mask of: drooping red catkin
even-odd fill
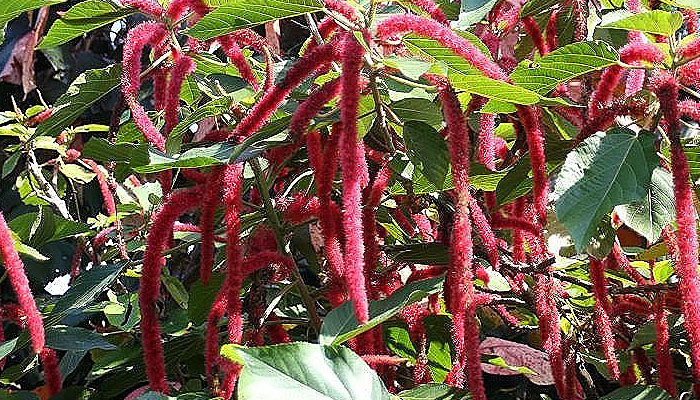
[[[491,170],[495,170],[495,153],[496,151],[494,137],[495,137],[494,133],[496,118],[496,114],[481,114],[479,121],[479,130],[478,145],[477,160],[487,168]]]
[[[289,127],[290,133],[294,136],[299,137],[304,134],[309,125],[311,120],[322,110],[325,105],[340,93],[341,83],[341,79],[333,79],[311,93],[308,99],[301,103],[295,112],[290,122]]]
[[[605,69],[601,75],[598,85],[592,94],[588,110],[588,119],[595,119],[611,98],[614,90],[618,84],[621,78],[624,69],[616,64]]]
[[[240,343],[243,333],[242,308],[242,302],[240,298],[240,292],[243,280],[241,249],[239,244],[242,207],[243,177],[243,164],[231,164],[226,167],[223,178],[223,196],[225,208],[224,218],[226,225],[227,244],[226,249],[227,287],[226,287],[228,323],[228,334],[230,343]]]
[[[616,264],[624,270],[637,284],[642,285],[647,284],[650,282],[640,274],[630,263],[626,256],[623,252],[621,246],[616,242],[613,246],[611,253]]]
[[[44,329],[41,315],[38,309],[31,291],[27,277],[24,270],[24,266],[14,246],[14,241],[12,237],[11,232],[5,220],[2,212],[0,212],[0,251],[7,276],[8,276],[12,287],[17,297],[17,301],[27,317],[27,322],[34,351],[38,355],[44,347],[45,342]]]
[[[135,8],[138,10],[156,17],[163,17],[165,14],[165,9],[161,6],[159,2],[155,0],[120,0],[124,6]]]
[[[200,279],[204,285],[208,285],[213,265],[214,255],[214,242],[215,238],[214,231],[214,223],[215,211],[221,200],[221,179],[223,172],[223,167],[214,167],[208,177],[205,186],[206,190],[204,195],[199,223],[201,231],[200,270]]]
[[[538,109],[533,106],[518,106],[518,115],[525,131],[530,157],[533,175],[533,202],[537,218],[539,224],[544,224],[546,220],[549,191],[549,179],[547,175],[546,167],[545,144],[544,137],[540,122],[540,117]]]
[[[536,308],[540,333],[544,350],[548,354],[557,392],[561,397],[566,398],[567,389],[565,379],[565,372],[562,347],[561,331],[558,310],[556,306],[556,300],[557,296],[556,291],[557,286],[551,276],[544,274],[536,275],[535,296]]]
[[[200,0],[172,0],[168,7],[166,14],[172,21],[177,21],[184,17],[186,12],[189,10],[195,14],[195,22],[202,17],[211,11],[204,1]]]
[[[184,81],[187,75],[191,74],[195,70],[196,66],[192,58],[184,54],[176,53],[175,64],[172,69],[170,79],[168,83],[165,101],[165,131],[167,135],[173,130],[178,123],[178,115],[180,100],[180,92]]]
[[[428,242],[432,242],[435,240],[436,234],[431,223],[430,219],[422,213],[411,214],[411,217],[416,226],[423,241]]]
[[[614,380],[620,379],[620,372],[617,359],[615,353],[614,341],[609,314],[612,308],[610,302],[606,285],[607,281],[604,275],[604,262],[593,257],[589,257],[590,274],[590,278],[593,284],[592,292],[595,300],[594,311],[594,318],[602,349],[605,356],[609,373]]]
[[[45,381],[49,389],[49,393],[53,395],[59,393],[62,388],[62,377],[60,372],[58,359],[53,349],[45,348],[40,352],[40,357],[43,367]]]
[[[226,288],[229,284],[225,283],[220,290],[216,297],[207,317],[205,333],[205,370],[208,383],[211,385],[213,376],[212,375],[213,368],[219,356],[219,343],[218,339],[219,333],[218,323],[225,314],[227,307],[227,301]]]
[[[217,40],[229,60],[238,70],[242,77],[256,92],[259,88],[259,83],[253,72],[252,68],[243,54],[241,49],[232,36],[227,35],[217,38]]]
[[[433,20],[419,16],[402,14],[390,16],[377,25],[377,37],[383,40],[387,40],[404,33],[410,32],[422,36],[428,37],[438,41],[444,46],[449,48],[458,55],[462,57],[488,76],[495,79],[508,81],[509,79],[507,74],[487,56],[476,48],[472,43],[458,35],[449,28]]]
[[[699,21],[698,14],[695,10],[682,8],[681,11],[683,14],[683,19],[686,25],[689,34],[697,33]]]
[[[284,100],[294,88],[298,86],[301,82],[319,68],[337,59],[338,55],[337,47],[336,43],[331,42],[317,47],[305,54],[288,70],[287,74],[281,82],[268,90],[262,98],[253,108],[250,112],[237,126],[235,130],[231,133],[229,137],[246,137],[255,132],[268,121],[273,112]]]
[[[439,5],[432,0],[410,0],[410,2],[418,7],[422,11],[429,15],[433,19],[438,22],[444,25],[449,26],[450,22],[447,18],[445,14],[439,6]]]
[[[113,194],[106,177],[96,162],[90,159],[82,159],[83,162],[88,165],[95,174],[96,179],[99,185],[105,207],[109,216],[115,218],[114,225],[117,232],[121,231],[121,222],[118,218],[117,213],[117,209]],[[119,248],[121,257],[127,260],[128,256],[126,247],[124,244],[120,244]]]
[[[164,63],[156,68],[153,72],[153,99],[155,110],[164,110],[165,106],[165,101],[167,94],[168,81],[171,68]],[[162,42],[153,48],[153,59],[157,60],[164,56],[169,49],[169,43],[165,42]]]
[[[534,17],[530,16],[527,16],[522,19],[523,26],[532,40],[536,48],[540,54],[540,56],[543,56],[550,52],[544,37]]]
[[[664,307],[664,294],[659,294],[655,302],[654,311],[654,315],[656,334],[656,340],[654,349],[656,354],[658,375],[659,375],[658,382],[659,386],[668,392],[673,398],[677,397],[676,387],[673,372],[673,361],[670,352],[670,341],[668,321],[668,312]]]
[[[358,140],[357,125],[360,90],[359,84],[364,52],[364,48],[352,34],[346,34],[343,42],[342,61],[343,73],[341,77],[342,92],[341,101],[341,115],[342,131],[340,139],[340,153],[343,190],[343,230],[345,237],[345,271],[344,275],[350,300],[353,301],[357,319],[361,323],[366,323],[369,317],[367,294],[365,286],[364,265],[364,246],[361,197],[361,188],[367,184],[366,163],[363,143]]]
[[[489,223],[477,201],[473,196],[469,195],[469,207],[473,223],[480,235],[489,255],[492,267],[496,270],[500,268],[499,259],[498,245],[494,234]]]
[[[683,301],[684,323],[688,333],[695,377],[700,377],[700,279],[697,271],[698,261],[697,234],[695,217],[696,213],[692,196],[692,190],[689,183],[690,178],[688,161],[679,138],[680,128],[678,101],[679,85],[669,73],[657,72],[652,78],[650,86],[657,96],[666,121],[669,127],[669,135],[671,143],[671,161],[674,186],[676,217],[676,222],[678,226],[677,242],[678,252],[674,265],[679,279],[679,288]]]
[[[307,138],[307,147],[309,154],[310,163],[315,173],[317,190],[320,203],[320,210],[319,217],[324,243],[324,251],[331,278],[337,282],[341,279],[344,265],[342,249],[339,237],[339,228],[336,220],[339,213],[337,205],[331,199],[330,195],[332,188],[333,178],[337,169],[338,157],[337,144],[339,133],[335,131],[325,146],[322,146],[320,132],[315,130],[308,133]],[[336,300],[342,296],[334,296]]]
[[[352,22],[356,22],[359,18],[354,8],[344,0],[322,0],[325,7],[329,10],[336,12],[346,18]]]
[[[547,25],[545,33],[546,37],[546,45],[550,52],[554,50],[558,47],[557,40],[557,19],[559,14],[559,10],[555,10],[551,12]]]
[[[156,304],[160,291],[160,279],[162,267],[164,263],[162,252],[170,239],[174,223],[181,214],[200,204],[202,188],[195,187],[181,191],[172,193],[166,197],[161,208],[155,216],[147,238],[146,250],[144,256],[139,292],[139,303],[141,311],[141,326],[145,365],[150,388],[155,391],[167,393],[168,389],[165,378],[165,369],[163,348],[161,342],[161,333]]]
[[[539,235],[542,229],[538,226],[533,223],[522,218],[512,217],[505,218],[495,214],[491,222],[491,227],[494,229],[510,229],[515,231],[526,232],[535,235]]]
[[[453,314],[453,330],[452,335],[455,347],[456,361],[449,377],[449,384],[461,386],[465,366],[468,374],[468,385],[474,399],[479,400],[486,400],[481,370],[479,348],[479,331],[476,321],[476,306],[474,302],[474,291],[472,279],[472,260],[473,248],[469,207],[469,172],[470,154],[469,135],[466,124],[456,92],[443,77],[427,76],[431,81],[438,86],[439,94],[443,107],[455,186],[455,208],[454,223],[450,247],[450,257],[445,291],[450,293],[448,307]]]
[[[131,110],[133,120],[139,129],[150,143],[154,144],[159,150],[165,150],[165,140],[149,118],[144,109],[138,101],[138,94],[141,84],[140,74],[141,72],[141,58],[143,49],[147,45],[157,45],[165,38],[167,31],[162,23],[144,22],[129,30],[125,43],[123,54],[123,66],[124,70],[122,78],[122,91],[126,102]]]
[[[80,273],[80,270],[82,258],[82,254],[85,249],[85,243],[83,240],[79,240],[77,244],[76,249],[72,258],[71,264],[70,273],[71,280],[75,279]]]
[[[688,117],[696,121],[700,121],[700,102],[688,99],[687,100],[683,100],[679,102],[678,106],[680,114],[684,116]]]

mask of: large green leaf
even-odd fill
[[[618,389],[611,393],[601,398],[601,400],[670,400],[673,398],[665,391],[657,386],[651,386],[631,385],[633,386],[628,386]]]
[[[422,171],[427,178],[441,190],[444,184],[450,168],[450,160],[448,148],[445,140],[434,128],[424,122],[408,120],[404,125],[403,135],[408,153],[412,161],[416,166],[420,166]]]
[[[632,15],[623,19],[598,27],[601,28],[607,28],[629,30],[639,31],[667,36],[672,36],[681,26],[683,22],[683,15],[679,12],[669,12],[658,10],[651,11]]]
[[[401,400],[465,400],[470,399],[473,397],[465,390],[449,386],[444,384],[431,383],[418,386],[412,389],[403,391],[398,394],[398,398]]]
[[[68,220],[54,214],[48,209],[42,208],[40,212],[32,212],[20,215],[8,223],[10,227],[23,241],[28,242],[37,247],[52,242],[84,234],[91,231],[90,226],[84,223]],[[40,226],[41,229],[34,229]],[[36,233],[41,232],[41,234]]]
[[[66,293],[59,298],[52,312],[51,316],[57,316],[66,311],[74,309],[80,309],[91,303],[94,299],[111,285],[121,272],[124,264],[118,265],[103,265],[97,266],[79,275]]]
[[[352,303],[346,302],[331,311],[324,320],[319,337],[319,343],[326,345],[338,345],[378,325],[392,317],[403,308],[441,290],[444,278],[443,276],[409,283],[399,289],[386,299],[370,302],[370,320],[365,324],[361,324],[357,321]]]
[[[470,26],[479,22],[490,12],[497,2],[497,0],[471,0],[467,1],[461,1],[461,5],[458,23],[458,29],[468,29]]]
[[[54,105],[56,108],[50,118],[38,125],[34,136],[45,135],[57,136],[67,127],[71,125],[86,109],[119,86],[121,77],[122,69],[120,64],[116,64],[100,69],[89,70],[77,77],[73,82],[65,93],[59,97]]]
[[[73,351],[88,350],[95,349],[112,350],[117,348],[115,345],[109,342],[101,335],[94,331],[78,327],[66,326],[59,326],[57,327],[49,327],[46,331],[46,343],[48,347],[58,350]]]
[[[619,54],[608,44],[601,41],[581,42],[568,45],[560,48],[535,61],[526,60],[520,63],[511,75],[512,81],[518,85],[544,96],[560,84],[578,76],[615,64],[619,61]]]
[[[675,219],[673,183],[672,174],[661,167],[656,167],[653,171],[650,184],[646,196],[643,200],[624,205],[618,206],[614,209],[622,221],[632,229],[646,238],[650,243],[654,243],[659,239],[662,229]]]
[[[406,98],[392,103],[391,108],[398,117],[404,122],[409,120],[420,121],[424,122],[435,128],[439,128],[443,121],[442,113],[439,105],[426,99],[414,98]]]
[[[654,147],[654,139],[651,135],[643,134],[638,137],[631,131],[626,129],[616,129],[607,133],[599,132],[586,139],[569,154],[557,179],[555,189],[557,218],[569,231],[578,250],[582,250],[593,236],[604,215],[610,212],[615,206],[643,199],[646,195],[650,183],[652,172],[659,162]]]
[[[489,98],[519,104],[534,104],[540,101],[540,96],[526,89],[487,77],[463,58],[433,39],[411,35],[404,37],[403,42],[410,51],[420,57],[432,61],[439,61],[447,67],[447,76],[452,84],[456,89],[474,93]],[[459,33],[464,36],[464,31]],[[488,50],[484,53],[488,55]],[[470,37],[466,38],[471,41]]]
[[[65,2],[67,0],[8,0],[0,2],[0,27],[24,12],[43,7]]]
[[[323,4],[318,0],[230,0],[225,4],[220,6],[196,23],[192,28],[187,30],[186,34],[201,40],[206,40],[241,29],[249,28],[272,21],[320,11],[323,9]]]
[[[434,265],[447,265],[449,261],[449,253],[446,245],[439,243],[421,243],[419,244],[414,244],[395,246],[387,246],[383,249],[396,262],[413,264]]]
[[[132,8],[119,8],[108,2],[100,0],[89,0],[77,4],[70,9],[63,17],[55,21],[38,47],[40,49],[58,46],[67,42],[74,38],[86,33],[94,29],[101,27],[130,15],[135,12]]]
[[[349,349],[341,346],[324,346],[316,344],[299,342],[290,344],[246,348],[236,345],[227,345],[222,348],[222,355],[244,366],[238,384],[238,399],[243,400],[278,400],[291,398],[309,400],[389,400],[391,397],[376,373],[358,356]]]

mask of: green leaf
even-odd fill
[[[184,33],[201,40],[206,40],[238,30],[252,27],[272,21],[317,12],[323,10],[323,4],[317,0],[230,0],[226,3],[216,8]]]
[[[59,168],[60,172],[68,178],[76,181],[83,184],[87,184],[95,178],[96,174],[90,170],[87,169],[77,164],[61,164]]]
[[[387,66],[391,68],[398,69],[402,74],[410,79],[419,80],[422,75],[429,70],[431,64],[424,61],[400,57],[386,57],[381,61]]]
[[[601,398],[601,400],[672,400],[672,397],[664,390],[657,386],[653,386],[631,385],[633,386],[628,386],[618,389],[611,393]]]
[[[607,133],[599,132],[586,139],[568,155],[556,182],[555,189],[557,218],[569,231],[578,250],[582,250],[593,236],[599,223],[615,206],[643,199],[646,196],[652,173],[659,161],[654,148],[654,138],[646,133],[638,137],[629,129],[615,129]]]
[[[84,223],[68,220],[54,214],[46,208],[42,208],[40,212],[32,212],[20,215],[9,222],[10,228],[24,241],[31,241],[33,245],[38,246],[76,236],[82,235],[91,231],[90,226]],[[43,234],[37,235],[34,229],[37,223],[45,224],[42,228]]]
[[[183,135],[188,131],[190,126],[206,118],[220,115],[230,110],[231,106],[233,103],[233,98],[229,96],[225,96],[213,100],[203,105],[190,114],[173,129],[166,141],[166,151],[169,155],[180,151]]]
[[[441,126],[443,121],[442,112],[440,106],[434,102],[425,99],[415,98],[407,98],[392,103],[391,108],[398,117],[404,122],[411,120],[424,122],[437,129]]]
[[[302,342],[282,345],[246,348],[236,345],[225,345],[222,349],[222,355],[244,365],[238,382],[238,399],[243,400],[277,400],[291,397],[308,400],[390,400],[390,395],[374,371],[358,356],[346,347],[332,347]]]
[[[447,67],[447,77],[456,89],[484,96],[492,99],[519,104],[534,104],[540,101],[540,96],[526,89],[487,77],[464,59],[445,47],[436,40],[412,35],[404,37],[403,42],[410,51],[421,58],[436,62],[440,62]],[[457,32],[473,43],[474,39],[465,32]],[[485,54],[489,54],[487,50],[482,50]],[[480,48],[478,44],[474,45]]]
[[[58,315],[66,311],[73,309],[80,309],[91,303],[100,294],[105,290],[114,282],[121,272],[124,265],[103,265],[89,270],[79,275],[66,293],[59,298],[53,310],[51,315]]]
[[[428,179],[440,189],[443,187],[450,168],[450,160],[449,151],[445,140],[434,128],[424,122],[408,120],[404,125],[403,135],[408,153],[412,161],[416,166],[420,166],[422,171]]]
[[[14,350],[18,340],[18,338],[13,338],[15,339],[5,341],[1,343],[0,344],[0,359],[2,359],[11,354],[13,350]]]
[[[65,0],[9,0],[0,2],[0,26],[5,24],[19,15],[24,12],[39,8],[61,3],[65,2]]]
[[[115,161],[116,162],[129,162],[138,165],[143,165],[148,163],[148,146],[129,143],[112,143],[106,139],[93,137],[84,145],[82,154],[84,157],[103,162]]]
[[[22,154],[21,152],[17,151],[7,158],[3,164],[2,168],[2,172],[0,176],[0,179],[4,179],[6,177],[15,169],[20,157]]]
[[[491,10],[494,7],[498,0],[478,0],[474,1],[462,1],[458,22],[457,22],[459,29],[465,29],[481,21]]]
[[[370,302],[370,320],[365,324],[360,324],[357,320],[351,302],[346,302],[331,311],[326,317],[322,325],[319,337],[319,343],[326,345],[338,345],[380,324],[395,315],[403,308],[441,290],[444,279],[443,276],[409,283],[403,286],[386,299]]]
[[[42,41],[36,49],[43,49],[58,46],[67,42],[92,30],[106,25],[116,21],[136,12],[129,8],[120,8],[115,6],[111,3],[99,0],[88,0],[77,4],[70,9],[63,17],[55,21]]]
[[[73,351],[89,350],[94,349],[112,350],[117,348],[115,345],[109,342],[101,335],[94,331],[82,328],[69,326],[60,326],[47,328],[46,333],[46,343],[48,347],[58,350]]]
[[[397,246],[385,246],[385,250],[394,261],[401,263],[431,265],[448,265],[449,259],[449,253],[446,245],[438,243],[421,243],[419,244],[413,244]]]
[[[683,17],[681,12],[669,12],[658,10],[651,11],[632,15],[623,19],[598,27],[605,28],[631,30],[668,36],[672,36],[681,26],[683,22]]]
[[[696,0],[660,0],[663,2],[672,6],[681,8],[692,9],[696,9],[694,10],[700,9],[700,1]]]
[[[463,400],[470,399],[471,395],[465,390],[452,387],[444,384],[431,383],[420,385],[412,389],[403,391],[398,394],[399,400]]]
[[[654,243],[659,239],[662,229],[675,219],[675,207],[673,187],[673,181],[671,173],[660,167],[656,167],[653,171],[650,184],[646,196],[643,200],[624,205],[618,206],[614,209],[622,221],[633,230],[646,238],[650,243]]]
[[[555,5],[559,3],[559,0],[530,0],[525,3],[522,8],[520,12],[521,19],[523,17],[538,14],[547,10]]]
[[[544,96],[561,84],[571,79],[608,66],[615,64],[619,61],[619,54],[608,44],[601,41],[580,42],[567,45],[556,50],[535,61],[526,60],[519,63],[511,75],[513,82],[518,85]]]
[[[88,70],[76,78],[65,93],[59,97],[55,103],[55,110],[50,118],[38,125],[33,137],[44,135],[51,136],[57,136],[66,128],[72,124],[86,109],[119,86],[120,82],[122,69],[120,64],[116,64],[100,69]]]
[[[189,295],[183,283],[177,278],[170,275],[164,275],[161,280],[168,291],[182,309],[188,309]]]

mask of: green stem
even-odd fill
[[[264,207],[274,233],[279,250],[283,255],[292,256],[285,247],[284,235],[279,217],[275,210],[269,194],[269,188],[265,179],[259,163],[257,159],[252,159],[250,163],[255,176],[258,189],[262,198]],[[292,271],[301,296],[309,315],[313,327],[315,331],[320,333],[321,321],[316,309],[314,301],[310,295],[301,275],[298,268],[294,268]]]

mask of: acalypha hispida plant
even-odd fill
[[[8,58],[0,76],[8,110],[0,114],[2,177],[0,181],[0,398],[111,399],[179,398],[268,399],[489,399],[700,398],[700,277],[698,273],[697,182],[700,177],[700,5],[693,1],[385,0],[31,0],[0,5],[0,21],[10,22],[0,53]],[[99,67],[85,68],[89,55]]]

